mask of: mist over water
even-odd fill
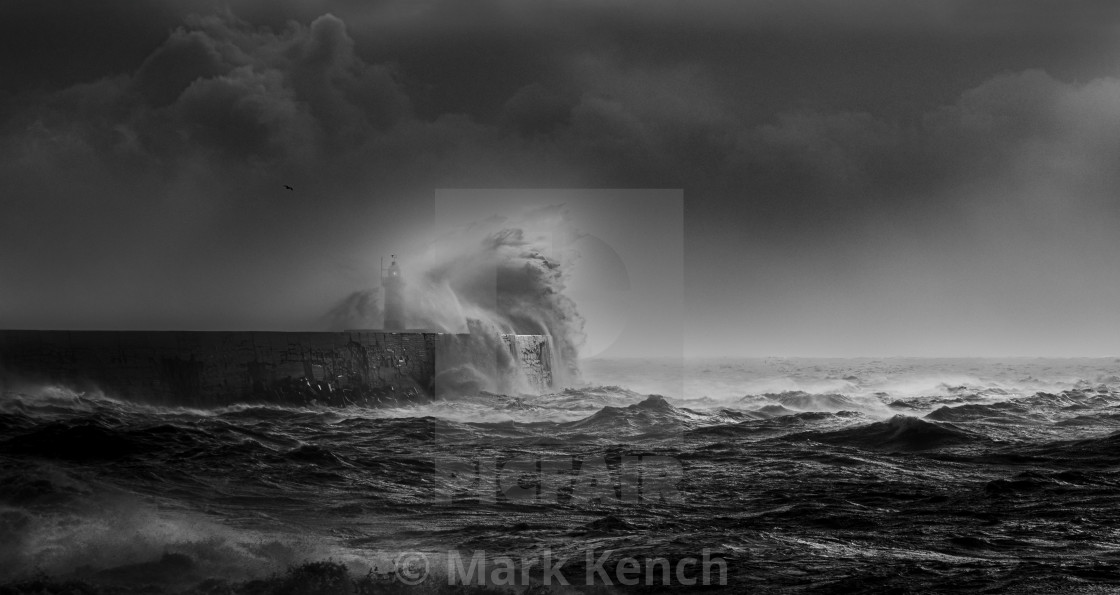
[[[766,358],[690,357],[686,358],[627,358],[585,359],[580,363],[585,377],[591,383],[601,384],[615,382],[644,393],[654,393],[689,402],[729,403],[747,396],[798,391],[817,394],[842,394],[853,397],[903,399],[937,395],[949,395],[962,390],[997,392],[1011,396],[1028,396],[1040,391],[1059,392],[1090,383],[1111,383],[1120,372],[1120,361],[1110,358],[820,358],[773,357]]]
[[[344,331],[350,329],[378,328],[382,325],[383,313],[377,289],[369,288],[355,291],[338,301],[322,318],[324,329],[330,331]]]

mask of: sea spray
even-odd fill
[[[584,339],[583,322],[574,302],[564,292],[571,273],[565,265],[575,260],[564,240],[575,236],[564,210],[556,206],[532,211],[514,218],[498,217],[480,221],[442,237],[430,248],[427,266],[405,272],[407,287],[414,293],[407,303],[420,305],[408,312],[409,320],[418,327],[431,327],[461,333],[468,319],[478,319],[506,333],[550,336],[558,363],[556,381],[563,386],[578,378],[578,350]]]
[[[527,380],[520,371],[516,357],[502,339],[501,330],[485,321],[474,319],[467,319],[467,332],[443,335],[437,345],[435,391],[438,397],[452,397],[479,393],[483,391],[499,394],[519,394],[532,392]]]

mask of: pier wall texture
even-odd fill
[[[547,336],[541,335],[526,335],[504,334],[502,339],[509,349],[514,360],[518,365],[529,386],[540,393],[553,386],[552,353],[550,343]]]

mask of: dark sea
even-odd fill
[[[477,394],[399,408],[289,408],[242,403],[206,410],[152,405],[59,386],[6,386],[0,407],[0,593],[610,593],[617,592],[840,593],[925,592],[1120,593],[1120,359],[776,359],[590,360],[583,363],[584,385],[542,395]]]

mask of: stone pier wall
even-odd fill
[[[416,331],[276,332],[139,331],[46,331],[0,330],[0,385],[26,381],[68,385],[78,389],[99,389],[111,395],[148,402],[192,406],[216,406],[239,402],[318,403],[335,405],[397,403],[427,398],[433,394],[437,368],[436,355],[441,333]],[[541,358],[541,344],[547,350],[547,338],[517,336],[505,343],[519,346],[515,355],[533,385],[544,389],[552,384],[547,357]]]

